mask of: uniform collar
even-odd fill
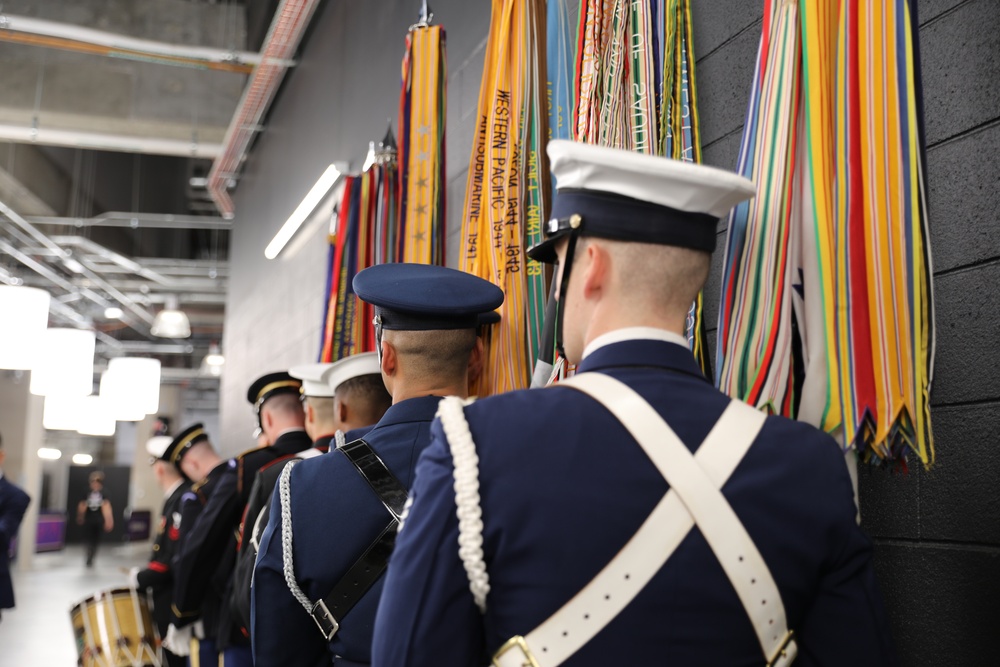
[[[184,480],[183,479],[179,479],[166,490],[164,494],[164,498],[170,498],[173,493],[182,485]]]
[[[690,350],[683,346],[663,339],[657,340],[646,338],[620,340],[603,345],[589,353],[578,366],[577,372],[597,371],[610,368],[633,367],[661,368],[690,375],[707,382]]]
[[[582,357],[584,359],[599,348],[615,343],[631,340],[657,340],[674,343],[688,349],[688,343],[686,338],[676,333],[664,329],[649,327],[627,327],[608,332],[595,338],[585,347]]]
[[[407,399],[390,406],[378,423],[371,430],[373,431],[381,427],[410,422],[431,422],[435,417],[438,405],[442,397],[438,396],[425,396]]]

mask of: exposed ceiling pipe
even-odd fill
[[[89,218],[46,216],[25,216],[26,220],[35,225],[61,225],[80,228],[93,226],[142,228],[147,229],[157,228],[174,229],[220,229],[227,230],[232,228],[232,222],[219,217],[175,214],[135,213],[112,211]]]
[[[215,159],[207,179],[207,188],[223,217],[232,220],[235,212],[234,204],[227,191],[227,184],[240,168],[254,134],[260,130],[261,124],[284,76],[286,68],[274,63],[290,59],[294,56],[319,0],[281,0],[264,41],[261,51],[262,61],[255,70],[243,93],[242,97],[225,135],[222,151]]]
[[[87,278],[95,285],[105,291],[117,300],[122,305],[142,320],[148,325],[152,324],[154,318],[147,310],[121,292],[93,271],[76,262],[71,268]],[[0,212],[22,229],[25,233],[51,251],[66,262],[74,262],[69,252],[54,242],[5,204],[0,201]],[[150,333],[130,321],[129,325],[147,335]],[[16,234],[17,230],[10,228],[10,232]],[[76,291],[73,287],[67,291]],[[58,275],[50,270],[51,275]]]
[[[222,145],[213,143],[204,143],[194,140],[173,139],[111,134],[73,130],[5,124],[0,124],[0,139],[15,142],[74,147],[86,149],[213,159],[222,153]]]
[[[249,74],[262,60],[261,54],[251,52],[193,45],[182,45],[123,35],[75,25],[35,18],[5,14],[0,16],[0,40],[127,59],[131,59],[162,64]],[[294,62],[288,59],[267,62],[282,67],[294,66]]]

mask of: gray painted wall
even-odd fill
[[[865,467],[859,476],[863,524],[876,543],[876,564],[904,665],[986,664],[1000,646],[1000,493],[1000,457],[995,453],[1000,427],[1000,384],[992,379],[1000,360],[994,332],[1000,316],[1000,164],[1000,5],[994,0],[919,0],[928,148],[928,173],[939,339],[933,402],[938,463],[930,473],[915,469],[905,476]],[[263,248],[329,161],[348,160],[358,169],[370,139],[381,138],[386,117],[396,115],[403,36],[418,3],[392,1],[356,3],[329,1],[318,12],[299,64],[287,80],[236,193],[238,217],[231,240],[232,277],[227,311],[220,443],[229,454],[250,445],[252,417],[244,390],[258,374],[316,358],[322,308],[325,219],[314,220],[295,252],[268,263]],[[735,166],[761,24],[761,0],[694,0],[692,4],[704,161],[727,169]],[[462,201],[489,14],[486,0],[439,0],[432,5],[448,33],[449,86],[448,149],[449,264],[455,265],[457,217]],[[705,305],[713,346],[721,261],[717,256]]]

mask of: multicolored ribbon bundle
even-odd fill
[[[493,0],[490,33],[487,45],[467,185],[460,261],[462,270],[493,282],[505,291],[505,301],[501,309],[501,322],[486,335],[486,369],[475,390],[479,396],[527,387],[538,348],[546,294],[543,267],[525,257],[524,247],[540,239],[542,216],[548,212],[549,176],[542,140],[548,135],[544,100],[545,84],[544,5],[542,0]]]
[[[376,264],[396,262],[443,264],[445,259],[444,230],[445,202],[445,90],[446,78],[445,35],[443,27],[430,25],[426,20],[411,27],[407,36],[402,68],[400,107],[401,144],[398,151],[390,129],[377,149],[373,145],[363,174],[346,178],[343,194],[331,228],[328,278],[320,361],[329,362],[356,353],[375,350],[372,308],[357,298],[352,289],[353,277],[363,269]]]
[[[422,23],[412,27],[406,38],[406,50],[402,65],[402,83],[399,114],[401,135],[399,160],[402,167],[401,192],[401,247],[398,261],[442,265],[445,260],[445,159],[446,73],[445,34],[444,27]]]
[[[797,3],[766,0],[763,33],[750,100],[738,169],[757,183],[758,198],[736,208],[730,217],[719,324],[718,385],[727,393],[769,410],[808,421],[832,433],[841,430],[845,446],[856,446],[863,457],[899,461],[910,450],[928,467],[934,458],[929,409],[934,341],[931,266],[925,195],[922,116],[914,0],[840,2],[801,0]]]

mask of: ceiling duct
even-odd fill
[[[278,63],[289,61],[294,55],[320,0],[283,0],[278,7],[261,49],[261,62],[254,71],[227,130],[221,152],[213,163],[208,179],[207,188],[223,217],[230,220],[234,217],[235,206],[226,188],[239,171],[250,144],[256,132],[260,131],[262,121],[283,79],[287,67]]]

